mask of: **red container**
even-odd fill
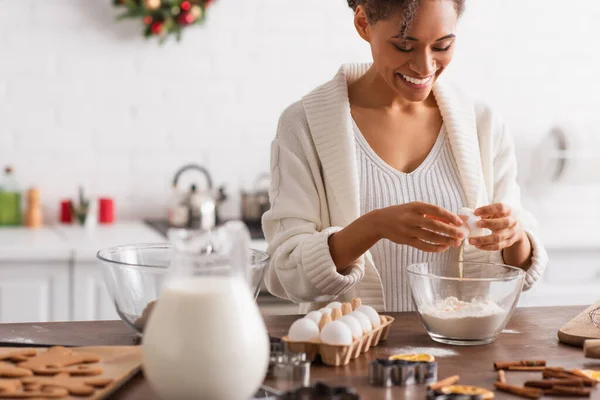
[[[72,209],[72,204],[71,200],[62,200],[60,206],[60,222],[66,224],[71,224],[73,220]]]
[[[98,215],[99,223],[104,224],[110,224],[114,223],[115,217],[114,200],[110,198],[99,198],[99,213]]]

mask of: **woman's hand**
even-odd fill
[[[376,211],[377,227],[380,237],[387,239],[398,244],[405,244],[427,252],[437,253],[446,251],[451,247],[460,247],[464,234],[458,227],[464,223],[458,216],[440,207],[420,202],[413,202],[389,207]]]
[[[531,263],[532,248],[529,239],[520,224],[512,214],[512,211],[508,205],[498,203],[482,207],[474,211],[475,215],[482,218],[477,224],[478,227],[490,229],[493,233],[487,236],[476,238],[471,238],[468,242],[480,250],[493,251],[503,250],[504,263],[526,269]]]
[[[482,219],[476,225],[481,228],[486,228],[492,231],[491,235],[469,239],[470,244],[481,250],[492,251],[497,251],[502,250],[513,245],[524,238],[524,232],[517,220],[513,216],[510,207],[504,204],[498,203],[478,208],[474,211],[475,215]]]

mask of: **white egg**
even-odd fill
[[[372,331],[372,324],[369,318],[363,313],[358,311],[354,311],[351,313],[347,315],[349,315],[355,317],[360,323],[363,330],[363,331],[367,333]]]
[[[381,321],[378,313],[373,307],[365,305],[363,305],[354,310],[364,314],[368,317],[372,325],[373,329],[376,329],[380,327],[381,323]]]
[[[304,318],[295,321],[290,327],[288,335],[288,339],[293,342],[305,342],[320,338],[319,337],[319,327],[315,322],[310,319]]]
[[[485,228],[480,228],[475,224],[482,219],[475,215],[473,210],[469,208],[464,207],[459,210],[458,215],[462,218],[465,223],[460,228],[467,237],[475,237],[486,236],[489,230]]]
[[[333,309],[341,309],[342,305],[342,303],[340,302],[332,302],[327,305],[326,308]]]
[[[312,311],[307,314],[306,314],[304,318],[307,318],[313,321],[318,325],[320,321],[323,314],[321,312],[317,311]]]
[[[360,338],[363,334],[363,330],[361,324],[357,318],[351,315],[345,315],[338,320],[342,322],[348,326],[351,330],[353,337],[358,338]]]
[[[327,314],[327,315],[331,315],[332,311],[332,308],[323,308],[318,310],[322,315]]]
[[[463,235],[464,238],[468,238],[470,234],[470,230],[468,226],[465,224],[464,224],[457,228],[463,233],[464,237]]]
[[[332,345],[348,345],[352,344],[352,333],[350,329],[347,325],[342,322],[338,321],[334,321],[324,326],[320,336],[321,342]]]

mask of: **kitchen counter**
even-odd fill
[[[107,225],[98,225],[94,229],[89,231],[83,227],[76,225],[57,225],[50,228],[63,238],[68,246],[73,249],[75,261],[96,261],[96,253],[100,250],[106,248],[123,245],[145,243],[161,243],[167,241],[164,237],[147,226],[143,223],[138,221],[125,221]]]
[[[267,247],[267,243],[264,236],[261,224],[250,224],[246,223],[249,232],[251,237],[251,248],[262,251],[266,251]],[[167,238],[167,233],[169,229],[169,224],[167,220],[161,219],[147,219],[143,221],[147,226],[152,228],[156,232],[160,234],[163,238]]]
[[[422,385],[406,389],[399,388],[387,389],[370,387],[367,379],[368,363],[374,359],[402,352],[428,352],[436,355],[439,366],[439,374],[441,378],[456,374],[461,376],[460,384],[471,384],[492,389],[496,376],[492,366],[494,361],[511,361],[525,359],[546,359],[549,365],[577,368],[600,368],[600,362],[584,358],[582,350],[558,344],[556,333],[561,326],[581,311],[581,307],[548,307],[544,308],[525,308],[517,309],[504,334],[494,343],[486,346],[468,347],[445,346],[431,341],[424,331],[415,313],[390,313],[396,320],[390,331],[388,340],[345,367],[338,368],[314,365],[311,369],[311,382],[321,381],[333,385],[354,386],[363,399],[425,399],[425,389]],[[5,341],[17,338],[22,341],[33,344],[54,344],[86,346],[103,345],[130,345],[137,342],[132,332],[121,321],[87,322],[37,324],[0,324],[0,338]],[[148,400],[157,399],[140,373],[110,398],[117,400]],[[271,336],[282,337],[290,325],[299,316],[275,316],[264,318]],[[507,374],[508,381],[515,384],[521,384],[526,380],[539,378],[539,373],[514,372]],[[496,399],[516,399],[513,395],[497,392]],[[593,390],[592,399],[600,400],[600,387]],[[271,381],[265,383],[272,386],[279,386]]]
[[[168,221],[164,219],[145,219],[144,222],[165,237],[167,237],[167,232],[170,227]],[[265,240],[264,234],[262,230],[262,225],[259,223],[249,223],[245,222],[250,234],[252,240]]]
[[[71,249],[61,236],[53,230],[49,228],[43,228],[35,230],[28,229],[21,227],[2,227],[0,230],[0,260],[20,261],[24,260],[28,261],[33,260],[48,260],[59,261],[68,260],[72,254]]]
[[[96,252],[102,249],[121,245],[147,243],[160,243],[168,241],[161,229],[152,224],[148,224],[141,221],[122,221],[109,225],[98,225],[92,231],[77,225],[50,225],[36,230],[28,229],[24,227],[0,227],[0,260],[44,261],[57,260],[96,262]],[[254,249],[266,250],[266,242],[257,229],[250,229],[253,234],[251,245]]]
[[[38,229],[30,229],[23,227],[0,227],[0,261],[7,260],[36,261],[62,260],[71,261],[71,259],[87,261],[96,261],[96,254],[98,250],[119,245],[138,243],[164,242],[165,238],[142,222],[138,221],[126,221],[108,225],[99,225],[92,230],[88,230],[78,225],[51,225]]]

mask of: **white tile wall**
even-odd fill
[[[209,167],[218,183],[226,183],[232,193],[268,167],[269,145],[281,110],[311,88],[331,77],[342,62],[369,60],[369,49],[355,34],[346,0],[218,0],[210,13],[208,26],[186,30],[183,42],[160,46],[142,39],[138,22],[116,22],[111,0],[0,0],[0,164],[13,163],[23,186],[40,185],[48,217],[54,218],[60,197],[74,195],[77,184],[84,184],[95,194],[116,197],[119,217],[162,216],[169,197],[169,180],[178,166],[193,160]],[[504,115],[521,142],[535,139],[559,116],[595,114],[600,83],[593,74],[600,57],[596,50],[594,25],[600,17],[600,3],[590,0],[567,2],[540,0],[470,0],[459,34],[460,42],[455,62],[449,73],[469,90],[490,100]]]

